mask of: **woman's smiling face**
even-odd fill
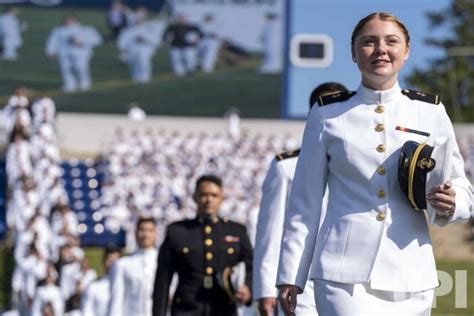
[[[374,18],[365,24],[355,39],[352,49],[352,55],[362,74],[362,82],[366,87],[377,90],[383,90],[391,88],[396,82],[398,73],[403,66],[409,55],[409,48],[403,32],[397,24],[391,21],[384,21],[378,18]]]

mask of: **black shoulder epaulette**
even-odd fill
[[[323,96],[318,98],[318,105],[320,106],[324,106],[333,103],[345,101],[349,99],[357,93],[354,91],[345,91],[347,92],[342,92]]]
[[[300,152],[300,149],[297,150],[284,152],[277,155],[276,155],[275,159],[278,161],[279,161],[290,158],[298,156]]]
[[[440,99],[438,95],[433,95],[418,91],[406,89],[403,89],[401,92],[409,98],[413,100],[417,100],[426,102],[438,105],[440,103]]]

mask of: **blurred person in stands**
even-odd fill
[[[153,316],[165,316],[167,312],[170,298],[170,285],[173,275],[177,272],[179,281],[171,302],[171,316],[195,315],[218,316],[222,315],[231,316],[237,316],[237,304],[251,304],[252,256],[252,248],[245,227],[239,224],[217,216],[224,198],[221,178],[211,175],[204,175],[197,180],[193,197],[197,205],[197,214],[195,218],[174,223],[168,226],[166,237],[160,249],[153,295]],[[244,264],[240,279],[232,290],[227,284],[228,280],[226,275],[238,264]]]
[[[127,26],[127,9],[121,0],[113,0],[110,5],[110,7],[107,13],[107,24],[110,29],[111,33],[110,37],[112,40],[116,40],[120,34],[123,29]]]
[[[1,47],[0,51],[2,54],[2,58],[5,60],[13,61],[17,59],[17,50],[22,46],[23,42],[21,35],[21,33],[27,25],[22,25],[17,17],[18,13],[18,9],[15,7],[8,7],[4,14],[0,15],[0,41]]]
[[[89,286],[93,282],[97,279],[97,274],[94,269],[90,268],[88,259],[85,257],[79,261],[75,264],[71,266],[70,265],[71,269],[66,272],[65,268],[61,274],[61,279],[66,277],[70,277],[70,283],[73,287],[66,289],[66,291],[61,288],[63,295],[69,290],[69,297],[65,296],[66,308],[66,312],[72,316],[75,315],[81,315],[80,308],[81,301],[83,293]]]
[[[135,24],[123,30],[117,40],[117,44],[121,58],[129,65],[131,77],[134,82],[142,84],[150,82],[152,75],[152,59],[161,40],[161,38],[155,33],[152,25],[146,21],[147,15],[147,11],[143,9],[143,14],[137,15]]]
[[[33,126],[35,130],[38,130],[41,125],[48,124],[55,126],[56,114],[56,107],[54,102],[51,98],[44,96],[34,101],[31,108],[32,112],[33,120]]]
[[[64,18],[62,25],[53,28],[48,37],[46,45],[46,55],[50,58],[57,58],[59,62],[63,83],[63,92],[70,93],[80,91],[88,91],[91,87],[90,62],[95,47],[101,44],[102,40],[96,29],[91,26],[83,26],[75,15],[69,15]]]
[[[139,249],[131,255],[120,258],[113,263],[111,274],[111,295],[107,315],[112,316],[119,316],[138,315],[147,316],[151,315],[152,303],[153,283],[155,276],[158,252],[155,246],[157,237],[157,227],[154,219],[148,218],[140,218],[137,223],[136,228],[136,239]]]
[[[202,38],[203,35],[200,29],[196,26],[188,23],[187,18],[182,14],[176,15],[174,23],[170,24],[166,29],[163,36],[163,41],[167,43],[170,47],[170,57],[173,71],[176,76],[180,77],[192,74],[195,72],[197,65],[197,52],[196,47]]]
[[[46,276],[47,260],[38,250],[36,246],[36,238],[34,238],[29,245],[27,253],[23,257],[18,260],[15,255],[15,269],[12,278],[12,286],[13,294],[12,301],[14,304],[14,308],[20,311],[20,313],[25,314],[30,311],[33,298],[35,297],[37,282]]]
[[[73,212],[65,201],[60,200],[56,206],[52,214],[51,219],[51,227],[53,232],[57,235],[61,235],[70,234],[74,236],[79,236],[78,227],[78,221],[76,213]]]
[[[64,315],[64,309],[65,311],[64,302],[60,290],[56,283],[58,279],[58,274],[54,267],[53,263],[48,263],[47,269],[46,278],[40,282],[39,286],[37,289],[35,297],[34,296],[31,312],[31,316],[40,316],[44,315],[43,312],[46,305],[50,303],[53,308],[55,316]]]
[[[13,95],[9,97],[8,101],[4,108],[2,113],[4,126],[7,135],[10,136],[15,126],[16,125],[20,125],[26,128],[31,128],[31,116],[29,112],[29,108],[28,91],[25,86],[19,86],[15,88]]]
[[[28,223],[38,212],[40,200],[41,198],[38,193],[37,189],[37,185],[34,179],[30,176],[22,175],[13,190],[11,210],[13,212],[14,222],[14,226],[17,232],[23,232],[25,229]]]
[[[231,138],[232,140],[237,141],[240,139],[241,129],[241,125],[240,112],[237,108],[233,107],[230,107],[226,112],[224,116],[226,118],[227,122],[227,128],[228,134]]]
[[[203,72],[208,73],[213,72],[214,70],[220,48],[221,44],[221,40],[218,34],[218,25],[216,24],[216,20],[215,15],[211,13],[208,13],[204,15],[202,23],[199,28],[202,30],[203,36],[202,40],[198,43],[198,48],[200,60],[200,66]]]
[[[18,107],[24,108],[28,108],[29,104],[28,96],[29,92],[27,88],[25,86],[21,85],[15,88],[13,95],[9,97],[6,108],[7,107],[9,107],[14,109]]]
[[[283,66],[283,24],[276,13],[267,13],[265,17],[265,23],[262,35],[263,51],[263,62],[259,69],[259,73],[264,74],[270,74],[281,73]]]
[[[89,283],[96,279],[96,274],[94,270],[88,271],[83,271],[83,265],[86,261],[86,268],[88,268],[87,260],[84,256],[80,256],[74,255],[71,261],[64,263],[59,271],[60,278],[59,279],[59,285],[63,299],[66,303],[76,294],[76,290],[78,285],[78,280],[82,282],[81,277],[84,277],[84,281]],[[66,306],[66,311],[70,310],[70,306]]]
[[[110,301],[111,285],[111,271],[113,263],[122,256],[119,248],[115,247],[107,247],[104,251],[102,263],[106,274],[101,278],[91,283],[82,296],[81,307],[82,314],[85,316],[106,316],[108,307]]]
[[[25,129],[19,128],[13,132],[10,138],[10,142],[7,148],[6,159],[6,163],[7,179],[9,190],[14,191],[17,187],[15,186],[21,177],[27,175],[32,175],[33,171],[32,153],[31,146],[29,142],[29,132]]]
[[[254,298],[258,303],[258,310],[262,316],[278,315],[277,298],[278,291],[275,287],[277,276],[276,258],[279,257],[281,238],[283,232],[285,209],[288,199],[300,149],[279,153],[272,161],[262,186],[262,195],[257,223],[254,261],[253,288]],[[304,293],[299,297],[295,313],[302,316],[318,315],[314,301],[314,291],[312,282],[308,279]],[[328,82],[318,85],[312,92],[309,99],[309,108],[311,109],[319,97],[346,91],[346,87],[339,83]]]
[[[29,310],[34,299],[36,295],[37,287],[38,282],[46,277],[48,264],[47,262],[47,258],[41,255],[41,254],[36,247],[34,240],[30,247],[30,251],[28,255],[19,263],[23,274],[24,298],[25,301]]]

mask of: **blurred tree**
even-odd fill
[[[450,30],[449,35],[445,38],[426,38],[425,42],[444,51],[443,56],[429,61],[429,66],[424,68],[417,67],[406,78],[409,83],[423,91],[432,91],[442,96],[442,101],[446,106],[448,112],[455,121],[474,121],[474,0],[453,0],[448,7],[437,12],[432,11],[427,13],[430,25],[433,30],[444,27]]]

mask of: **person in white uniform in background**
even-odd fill
[[[111,32],[110,37],[114,41],[119,37],[120,33],[127,25],[127,9],[125,5],[119,0],[115,0],[111,2],[106,18],[108,26]]]
[[[101,278],[91,283],[87,288],[82,297],[81,306],[81,311],[83,316],[106,316],[108,307],[110,300],[110,294],[111,290],[110,283],[111,274],[110,273],[113,264],[121,255],[120,248],[110,247],[105,249],[104,254],[103,263],[106,274]]]
[[[112,316],[118,316],[139,315],[144,316],[151,315],[152,309],[152,298],[158,253],[156,247],[157,231],[155,221],[151,218],[140,218],[137,223],[136,237],[139,250],[129,256],[122,257],[114,262],[111,274],[111,296],[107,315]]]
[[[46,55],[50,58],[57,58],[59,62],[63,83],[63,91],[69,93],[77,91],[88,91],[91,87],[90,61],[92,57],[94,48],[102,43],[102,38],[94,27],[81,25],[76,16],[70,15],[64,18],[62,25],[54,28],[50,33],[47,40],[46,49]]]
[[[21,35],[22,29],[22,25],[17,17],[18,13],[18,9],[15,7],[10,7],[5,10],[5,13],[0,16],[0,35],[1,45],[3,48],[2,57],[4,60],[8,60],[13,61],[17,59],[17,50],[22,46],[23,42]]]
[[[147,115],[143,108],[136,102],[131,102],[128,106],[128,110],[127,115],[128,119],[135,122],[141,122],[145,120]]]
[[[314,280],[315,300],[319,314],[323,316],[396,315],[430,315],[434,290],[439,285],[427,218],[423,212],[414,210],[398,182],[398,162],[402,146],[408,141],[426,143],[435,148],[440,147],[449,141],[454,144],[450,159],[453,167],[447,181],[426,188],[426,199],[429,222],[442,227],[450,223],[467,221],[472,203],[472,188],[465,175],[463,161],[456,143],[453,127],[443,105],[437,96],[400,88],[397,77],[410,53],[410,37],[405,25],[391,13],[371,13],[358,22],[352,34],[351,44],[353,61],[358,65],[362,79],[358,90],[319,98],[318,106],[313,107],[308,118],[286,213],[277,280],[281,305],[287,315],[294,315],[298,294],[303,292],[308,276]],[[321,219],[323,199],[327,187],[329,193],[326,215]]]
[[[65,308],[63,298],[60,289],[56,284],[58,278],[58,274],[54,267],[53,263],[49,263],[47,269],[47,275],[45,279],[36,290],[36,294],[33,301],[31,313],[31,316],[40,316],[44,315],[44,309],[46,305],[50,304],[54,312],[54,315],[64,315],[64,310]]]
[[[124,29],[120,34],[117,40],[117,45],[121,55],[129,67],[132,80],[137,83],[146,83],[151,80],[152,72],[152,59],[161,40],[161,36],[155,33],[152,25],[146,22],[147,12],[145,9],[141,15],[137,15],[135,23],[133,26]]]
[[[277,275],[277,259],[279,255],[284,223],[285,211],[299,153],[299,149],[293,151],[285,152],[278,155],[273,159],[262,186],[262,197],[258,216],[253,267],[253,299],[257,301],[259,311],[262,316],[272,316],[278,314],[277,301],[277,290],[275,286]],[[299,297],[296,311],[297,315],[316,315],[317,313],[314,301],[314,294],[312,281],[307,281],[304,293]],[[327,82],[315,87],[310,97],[309,104],[310,109],[316,102],[318,97],[348,90],[340,83]]]
[[[284,36],[283,31],[283,24],[276,13],[267,13],[265,17],[265,23],[262,35],[263,53],[263,62],[259,69],[259,73],[264,74],[273,74],[280,73],[283,68],[283,40]]]
[[[216,23],[215,14],[209,13],[203,17],[203,21],[200,27],[203,34],[203,39],[199,42],[198,49],[200,58],[200,62],[202,71],[206,73],[210,73],[214,71],[218,55],[219,50],[221,45],[221,40],[218,34],[218,26]]]

